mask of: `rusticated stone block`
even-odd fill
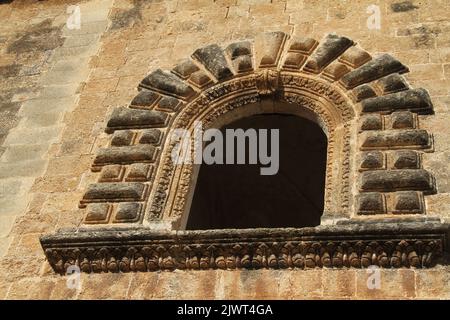
[[[153,146],[147,144],[143,145],[103,148],[99,150],[96,157],[94,161],[94,166],[99,166],[109,164],[127,164],[137,162],[153,162],[155,158],[156,154],[156,148]]]
[[[396,73],[395,73],[382,78],[378,80],[375,84],[377,88],[381,93],[383,95],[391,93],[399,92],[400,91],[407,90],[409,87],[404,78],[404,77]]]
[[[411,129],[415,127],[415,118],[413,113],[408,111],[400,111],[396,112],[391,113],[391,125],[393,129]]]
[[[122,165],[107,165],[102,168],[101,175],[100,174],[99,182],[120,182],[122,179],[124,175],[125,169]]]
[[[135,222],[139,220],[142,206],[140,203],[132,202],[129,202],[125,203],[120,203],[118,204],[116,213],[113,220],[114,223],[126,223]]]
[[[109,220],[110,215],[112,210],[112,206],[106,203],[92,203],[87,206],[86,217],[85,215],[84,223],[89,224],[107,223]]]
[[[122,183],[97,183],[89,185],[81,203],[89,202],[110,201],[140,201],[144,200],[144,197],[147,190],[147,185],[143,183],[135,182],[124,182]]]
[[[353,45],[353,41],[345,37],[339,36],[335,34],[328,34],[325,38],[320,44],[308,60],[303,70],[317,74],[321,72],[325,67],[338,57],[344,52],[351,46]]]
[[[324,69],[323,74],[324,77],[332,81],[335,81],[339,79],[345,74],[349,72],[350,70],[346,65],[338,62],[334,62]]]
[[[318,45],[318,41],[312,38],[304,37],[293,37],[290,42],[289,51],[290,52],[295,52],[300,53],[304,55],[310,55]]]
[[[228,78],[233,76],[222,50],[217,44],[213,44],[208,46],[198,49],[194,52],[192,56],[201,63],[205,66],[205,67],[216,79],[220,80]]]
[[[140,163],[130,164],[128,174],[125,180],[128,181],[147,181],[150,179],[152,172],[152,165]]]
[[[368,98],[375,97],[376,95],[375,91],[373,89],[370,85],[363,84],[353,89],[352,94],[356,102],[359,102],[363,100]]]
[[[148,129],[143,131],[139,141],[140,144],[147,144],[158,145],[161,141],[162,134],[160,130],[156,129]]]
[[[360,169],[364,170],[373,169],[382,169],[384,166],[385,161],[385,157],[383,153],[378,151],[374,151],[370,152],[363,152],[361,156]]]
[[[238,57],[241,56],[250,55],[252,54],[251,43],[248,41],[239,41],[241,42],[236,42],[229,45],[227,47],[225,51],[227,52],[231,60],[233,60]]]
[[[256,37],[255,42],[255,46],[259,59],[259,68],[263,68],[276,67],[280,59],[283,48],[287,38],[287,35],[283,32],[267,32],[269,33],[264,33]]]
[[[251,43],[248,41],[242,41],[240,42],[232,43],[225,50],[232,62],[235,72],[240,73],[245,72],[253,70],[252,59],[252,54]]]
[[[342,77],[341,82],[347,89],[351,89],[355,87],[364,83],[367,83],[393,73],[403,73],[408,71],[407,67],[397,60],[388,54],[384,54],[364,64],[358,68],[348,73]]]
[[[403,191],[401,192],[395,192],[393,196],[393,213],[403,214],[410,213],[423,213],[423,206],[422,202],[423,202],[422,198],[421,193],[412,191]]]
[[[361,102],[362,112],[392,112],[398,110],[410,110],[418,113],[425,114],[432,113],[433,109],[430,98],[426,90],[420,88],[418,89],[412,89],[390,94],[383,96],[365,99]]]
[[[431,139],[429,135],[426,130],[388,130],[384,131],[369,131],[362,133],[361,137],[362,139],[361,150],[374,149],[391,149],[408,147],[409,148],[426,148],[430,147],[431,143]]]
[[[307,57],[304,55],[300,53],[293,52],[289,52],[286,56],[283,67],[284,69],[293,70],[299,70],[303,65],[306,61]]]
[[[140,84],[140,87],[148,89],[157,91],[161,93],[179,98],[185,100],[187,100],[195,94],[194,90],[175,75],[167,71],[165,71],[158,69],[145,78],[144,78]]]
[[[172,72],[182,79],[185,80],[189,78],[191,74],[201,69],[192,61],[190,59],[186,59],[180,63],[172,69]]]
[[[358,195],[357,200],[357,213],[362,215],[367,214],[382,214],[386,213],[386,207],[384,195],[382,193],[374,192],[369,192],[367,193],[362,193]]]
[[[114,133],[111,142],[112,147],[113,146],[126,146],[131,145],[134,139],[134,132],[133,132],[129,130],[120,130],[115,132]]]
[[[434,180],[431,174],[425,170],[421,169],[404,169],[400,170],[391,170],[365,171],[361,173],[361,181],[360,185],[362,190],[367,191],[385,191],[408,190],[414,190],[425,191],[430,193],[434,191],[435,187],[434,184]]]
[[[420,167],[420,157],[418,153],[414,151],[410,150],[402,150],[400,151],[396,151],[393,155],[393,168],[398,169],[416,169]]]
[[[353,68],[356,68],[371,60],[371,58],[370,54],[366,51],[356,46],[352,46],[347,50],[340,56],[339,61],[343,63],[348,65]]]
[[[234,68],[235,69],[237,73],[241,73],[251,71],[253,70],[252,60],[252,56],[248,55],[249,56],[240,56],[235,59],[232,61]]]
[[[160,97],[160,95],[152,91],[143,89],[135,97],[132,101],[130,105],[132,106],[141,107],[151,108],[158,100]]]
[[[162,127],[166,125],[168,119],[168,115],[164,112],[152,110],[148,110],[132,109],[124,107],[119,107],[114,110],[107,124],[107,130],[110,131],[119,129],[132,128],[160,127]]]
[[[179,100],[175,98],[171,97],[163,97],[158,103],[156,107],[157,111],[158,110],[169,112],[174,112],[178,111],[181,107],[183,103]]]
[[[383,126],[382,122],[382,118],[380,115],[376,114],[372,114],[370,115],[366,115],[362,117],[361,118],[360,122],[361,120],[360,130],[364,131],[367,130],[381,130]]]
[[[188,82],[193,85],[200,89],[204,88],[205,87],[209,84],[213,82],[212,81],[207,74],[203,71],[199,70],[199,71],[194,72],[189,78]]]

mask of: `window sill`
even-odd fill
[[[186,269],[204,269],[313,268],[365,268],[372,265],[388,268],[411,267],[426,268],[441,263],[448,246],[450,225],[431,219],[415,219],[407,221],[385,220],[358,222],[342,221],[335,225],[320,226],[312,228],[238,229],[187,231],[157,231],[141,226],[133,228],[86,228],[61,230],[54,234],[41,236],[41,244],[48,260],[55,272],[64,274],[69,266],[76,265],[84,272],[126,272]]]

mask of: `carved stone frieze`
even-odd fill
[[[279,72],[276,70],[264,69],[256,74],[255,78],[256,80],[256,85],[258,93],[259,94],[264,96],[274,94],[278,88],[279,84]]]
[[[382,221],[378,223],[360,224],[347,224],[297,229],[290,228],[284,229],[225,230],[164,232],[152,231],[146,228],[98,230],[80,230],[76,233],[68,230],[62,233],[42,237],[41,242],[50,265],[56,272],[64,274],[69,266],[76,265],[84,272],[139,272],[182,269],[221,269],[298,268],[302,269],[319,268],[366,268],[370,266],[378,266],[384,268],[394,268],[407,267],[424,268],[431,267],[438,262],[446,247],[446,226],[434,221],[426,221],[395,223]]]

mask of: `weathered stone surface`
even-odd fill
[[[185,100],[187,100],[195,94],[194,90],[175,75],[167,71],[165,71],[158,69],[145,78],[144,78],[140,84],[141,87],[155,90],[164,94],[176,97]]]
[[[284,69],[288,69],[299,70],[303,65],[306,61],[307,57],[303,54],[295,52],[288,52],[285,59],[283,66]]]
[[[248,41],[243,41],[237,42],[228,45],[225,51],[230,58],[233,66],[236,73],[240,73],[247,72],[253,70],[253,66],[252,57],[253,56],[252,49],[252,44]]]
[[[347,50],[339,57],[339,61],[348,65],[353,68],[357,68],[367,62],[371,60],[371,58],[370,54],[366,51],[362,49],[357,46],[352,46]]]
[[[87,209],[86,216],[84,222],[85,223],[89,224],[96,223],[104,223],[108,222],[112,207],[108,204],[104,203],[93,203],[88,205],[87,204]]]
[[[125,168],[121,165],[107,165],[102,168],[101,173],[99,180],[99,182],[120,182],[122,179],[124,174]]]
[[[426,90],[419,88],[421,89],[413,89],[390,94],[384,96],[371,98],[362,101],[361,104],[363,112],[390,112],[402,109],[424,114],[428,114],[433,112],[433,108],[431,100]]]
[[[156,109],[159,110],[170,112],[174,112],[178,111],[181,107],[182,106],[182,102],[179,100],[175,98],[169,97],[163,97],[158,103]]]
[[[198,88],[201,89],[212,83],[212,81],[208,75],[203,71],[200,70],[195,72],[190,76],[188,83],[192,84]]]
[[[423,213],[423,208],[422,201],[420,193],[411,191],[403,191],[394,193],[394,208],[393,213]]]
[[[413,113],[408,111],[396,111],[398,112],[393,112],[391,115],[391,123],[392,129],[411,129],[415,127],[415,119]]]
[[[147,144],[140,145],[130,146],[117,147],[103,148],[99,150],[96,157],[94,161],[94,165],[97,166],[108,164],[125,164],[137,162],[153,162],[155,157],[155,153],[156,151],[155,147]]]
[[[357,206],[357,210],[358,214],[382,214],[386,213],[386,206],[384,196],[383,194],[376,192],[370,192],[366,193],[361,193],[358,197]]]
[[[237,73],[242,73],[250,71],[254,70],[253,69],[253,65],[252,56],[248,55],[246,56],[240,56],[236,58],[232,61],[234,68]]]
[[[111,145],[114,146],[127,146],[131,144],[132,144],[135,134],[130,130],[117,130],[119,131],[115,131],[111,140]]]
[[[152,173],[152,166],[148,164],[138,163],[134,163],[129,166],[129,171],[126,178],[126,181],[147,181],[149,180]]]
[[[148,129],[143,131],[139,141],[140,144],[147,144],[158,145],[161,141],[162,134],[160,130],[156,129]]]
[[[104,256],[107,260],[97,272],[128,272],[185,269],[256,269],[291,268],[302,269],[325,268],[366,268],[372,265],[388,268],[411,267],[431,267],[442,252],[447,227],[439,222],[390,222],[358,223],[310,228],[256,229],[238,230],[234,229],[194,231],[164,231],[141,227],[124,229],[79,229],[77,233],[70,229],[54,234],[41,237],[41,244],[52,267],[59,273],[64,273],[67,266],[66,261],[77,257],[90,250],[86,264],[80,268],[84,272],[92,272],[93,267],[97,266]],[[119,242],[122,249],[115,256],[110,253]],[[77,246],[66,247],[61,243],[76,243]],[[116,259],[121,259],[122,263],[118,264]]]
[[[227,46],[226,51],[232,60],[233,60],[241,56],[252,55],[252,46],[250,42],[248,41],[243,41],[239,42],[236,42],[231,44]]]
[[[266,68],[273,67],[277,66],[285,43],[288,36],[283,32],[269,32],[258,35],[255,40],[255,47],[258,59],[257,63],[259,62],[258,68]]]
[[[360,168],[363,169],[380,169],[384,167],[384,161],[385,157],[383,153],[378,151],[373,151],[371,152],[364,152],[361,156]]]
[[[407,90],[409,87],[404,78],[404,77],[396,73],[395,73],[382,78],[378,80],[375,84],[378,89],[381,93],[383,95],[400,91]]]
[[[414,270],[398,270],[380,269],[379,272],[379,288],[375,287],[371,282],[374,272],[375,271],[360,270],[356,270],[356,289],[359,299],[369,299],[373,300],[378,299],[413,299],[415,296],[414,285],[415,281],[414,276]],[[396,257],[391,260],[398,259]],[[410,255],[414,256],[414,254]]]
[[[361,122],[360,129],[363,130],[381,130],[383,125],[382,118],[379,114],[369,114],[361,117]]]
[[[308,60],[304,68],[307,71],[314,73],[319,73],[329,64],[338,57],[353,44],[353,41],[345,37],[340,36],[333,34],[328,34],[325,38],[320,44]]]
[[[229,67],[224,54],[221,48],[217,44],[213,44],[208,46],[198,49],[193,53],[193,57],[204,65],[207,70],[218,80],[222,80],[229,77],[233,76],[233,75]]]
[[[158,111],[152,110],[148,110],[132,109],[124,107],[120,107],[115,109],[112,114],[107,124],[108,130],[113,130],[129,128],[162,127],[166,125],[168,117],[166,113]]]
[[[143,206],[139,203],[133,202],[129,202],[125,203],[119,203],[115,215],[113,222],[120,223],[126,223],[135,222],[139,220],[141,208]]]
[[[139,92],[132,101],[131,104],[132,106],[147,107],[152,107],[160,97],[158,94],[152,91],[143,89]]]
[[[420,272],[416,272],[416,290],[417,298],[424,299],[450,299],[450,290],[448,289],[450,285],[450,273],[446,267],[442,267],[429,270],[420,270]]]
[[[28,1],[26,6],[14,1],[1,4],[0,17],[4,22],[0,27],[1,68],[0,77],[0,142],[13,126],[46,126],[54,120],[63,124],[47,154],[33,153],[25,156],[43,157],[41,169],[19,160],[27,148],[5,150],[1,168],[7,176],[35,180],[27,173],[42,175],[30,194],[22,187],[19,198],[23,209],[12,230],[8,228],[9,238],[3,238],[7,245],[0,248],[0,259],[4,271],[0,280],[0,298],[97,298],[102,299],[135,297],[140,298],[236,298],[265,296],[284,299],[301,298],[415,298],[449,298],[449,267],[438,265],[429,270],[415,269],[405,274],[398,270],[381,270],[381,290],[368,290],[366,270],[343,269],[281,270],[250,270],[246,272],[222,270],[155,272],[152,277],[144,277],[149,273],[82,276],[82,291],[68,289],[65,277],[56,276],[43,262],[44,256],[29,240],[60,227],[78,227],[85,212],[71,211],[87,184],[95,180],[100,174],[89,172],[88,164],[71,166],[62,161],[58,170],[65,173],[56,177],[44,173],[48,160],[63,155],[91,154],[107,144],[108,137],[98,132],[104,125],[104,111],[116,106],[129,104],[135,94],[134,87],[147,70],[155,70],[158,66],[170,69],[180,58],[184,58],[198,47],[208,43],[227,44],[230,39],[248,39],[262,30],[282,30],[291,35],[318,36],[330,30],[349,36],[370,52],[394,52],[397,58],[411,67],[411,75],[408,79],[414,87],[422,86],[428,89],[435,105],[436,115],[416,118],[415,126],[396,127],[394,116],[382,116],[381,128],[391,129],[422,128],[433,134],[436,153],[424,153],[424,167],[435,173],[440,194],[426,197],[428,212],[445,221],[449,216],[446,175],[448,130],[445,121],[448,109],[448,34],[445,11],[438,5],[405,1],[388,4],[382,18],[382,29],[375,31],[357,24],[353,16],[364,15],[366,7],[319,0],[312,3],[292,0],[262,4],[251,1],[212,1],[208,6],[196,1],[170,1],[158,3],[135,1],[88,0],[78,4],[82,12],[81,29],[62,29],[67,42],[63,48],[54,48],[54,44],[63,44],[60,30],[67,18],[67,3],[56,1],[35,3]],[[398,238],[393,244],[402,248],[400,260],[387,250],[389,262],[395,264],[409,258],[411,247],[420,252],[420,259],[427,257],[426,249],[431,242],[427,240],[423,245],[415,245],[417,232],[431,234],[422,228],[430,222],[422,219],[408,234]],[[357,113],[349,124],[350,136],[343,135],[344,149],[333,149],[336,155],[350,148],[351,172],[333,162],[332,167],[351,179],[359,175],[355,157],[359,157],[357,130],[362,121]],[[253,56],[242,55],[229,62],[240,76],[251,71]],[[352,211],[355,193],[351,188],[349,215],[370,225],[375,217],[355,217]],[[64,65],[76,65],[79,74],[90,74],[90,78],[75,77],[60,68]],[[394,193],[385,194],[390,214],[394,209]],[[296,53],[307,55],[315,50],[291,51],[286,47],[281,57]],[[174,108],[164,110],[172,113],[180,110],[183,105],[174,97]],[[27,200],[39,194],[43,203],[28,205]],[[104,30],[110,24],[115,29],[90,35],[100,24]],[[354,50],[356,46],[350,48],[339,57],[339,62],[348,64],[341,59]],[[8,195],[0,204],[18,203]],[[21,133],[16,136],[15,143],[22,144],[31,140],[24,141]],[[40,94],[42,80],[52,85]],[[393,166],[392,151],[387,151],[389,168]],[[70,100],[48,99],[62,94],[68,96]],[[374,250],[376,264],[381,260],[376,247],[369,247]],[[126,174],[131,174],[137,164],[127,165]],[[333,196],[340,197],[341,191],[331,187]],[[315,94],[328,91],[326,87],[312,90]],[[141,129],[134,128],[135,138],[141,137]],[[52,109],[52,118],[41,113]],[[357,247],[358,256],[364,254],[364,249]],[[24,163],[20,166],[5,164],[11,162]],[[341,132],[330,138],[340,140]],[[315,251],[317,258],[329,259]],[[49,27],[39,25],[43,18]],[[370,86],[381,92],[373,81]],[[397,222],[408,217],[398,215]],[[173,196],[170,187],[166,196]],[[162,167],[154,165],[159,174]],[[132,246],[125,242],[124,250]],[[400,225],[393,233],[403,230]],[[220,239],[228,238],[225,231]],[[88,19],[97,21],[86,25]],[[14,52],[7,54],[10,45]],[[112,246],[118,247],[121,238]],[[81,61],[76,55],[87,58]],[[253,59],[257,65],[261,59]]]
[[[368,98],[375,97],[376,95],[375,91],[373,89],[370,85],[363,84],[353,89],[352,93],[356,102],[359,102],[363,100]]]
[[[416,148],[426,148],[430,147],[431,139],[429,135],[426,130],[387,130],[385,131],[370,131],[364,132],[361,136],[361,149],[390,149],[403,147]]]
[[[138,201],[142,199],[146,191],[146,185],[142,183],[134,182],[128,182],[126,183],[98,183],[89,185],[86,192],[83,197],[83,201],[87,202],[95,200],[108,201],[119,201],[136,200]]]
[[[415,190],[424,191],[431,193],[435,191],[434,179],[428,171],[421,169],[413,170],[415,169],[402,169],[404,170],[368,171],[361,172],[360,184],[360,188],[365,191],[385,191],[408,190]]]
[[[398,169],[415,169],[420,167],[420,157],[418,153],[414,151],[410,150],[400,150],[402,151],[398,151],[394,152],[393,157],[393,168]]]
[[[192,61],[189,59],[187,59],[182,62],[172,69],[172,72],[181,78],[185,80],[189,78],[191,74],[201,69]]]
[[[345,65],[341,63],[337,62],[332,62],[329,66],[325,68],[323,72],[323,76],[330,80],[335,81],[339,79],[344,75],[350,71],[350,69]]]
[[[312,38],[295,36],[290,41],[289,51],[292,52],[300,53],[304,55],[310,55],[317,46],[319,42]]]
[[[378,57],[377,57],[356,69],[345,75],[341,80],[341,81],[347,89],[351,89],[361,84],[370,82],[374,80],[388,75],[392,73],[400,73],[407,72],[408,68],[394,58],[388,54],[384,54]]]

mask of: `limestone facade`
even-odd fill
[[[412,1],[351,2],[309,1],[140,1],[96,0],[83,2],[67,1],[16,1],[0,5],[0,16],[10,23],[0,26],[2,101],[1,99],[2,141],[0,164],[1,192],[1,264],[6,272],[0,276],[1,298],[327,298],[449,298],[448,240],[449,206],[448,97],[449,23],[445,13],[449,1],[416,2]],[[193,166],[173,167],[169,157],[172,145],[166,138],[169,128],[192,128],[192,121],[201,119],[212,128],[233,118],[272,111],[302,115],[314,113],[329,139],[324,215],[319,228],[284,229],[190,232],[181,230],[192,194]],[[68,288],[63,275],[71,264],[82,270],[80,289]],[[381,267],[381,289],[368,289],[366,268],[371,264]],[[77,5],[81,13],[81,29],[68,29],[69,5]],[[380,29],[369,23],[379,9]]]

